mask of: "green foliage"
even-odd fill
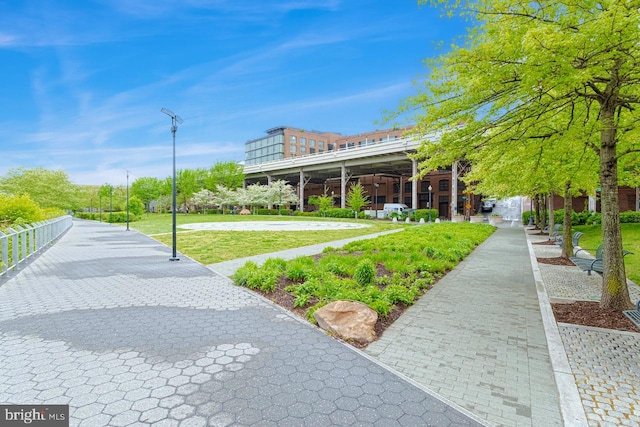
[[[372,283],[376,274],[376,269],[373,263],[368,259],[363,259],[357,265],[353,276],[359,286],[364,287]]]
[[[357,217],[357,213],[365,206],[370,203],[370,199],[367,195],[363,185],[359,182],[351,185],[346,197],[346,203],[354,212],[356,219]]]
[[[315,264],[311,258],[307,257],[298,257],[291,261],[292,262],[287,263],[285,275],[287,278],[295,282],[302,282],[309,278],[315,268]]]
[[[152,177],[142,177],[135,180],[131,185],[131,193],[140,200],[147,209],[150,202],[159,197],[162,191],[162,182],[156,178]]]
[[[15,195],[28,194],[33,201],[41,208],[46,208],[51,207],[63,210],[73,210],[79,207],[80,195],[80,188],[70,181],[68,175],[63,170],[49,170],[42,168],[34,168],[32,169],[20,168],[10,169],[6,175],[0,178],[0,193]]]
[[[326,217],[335,218],[354,218],[355,213],[352,209],[346,208],[331,208],[324,211],[323,210],[322,216]]]
[[[16,196],[12,195],[6,195],[0,194],[0,226],[23,225],[42,220],[44,215],[40,207],[32,200],[30,196],[25,194]]]
[[[622,212],[620,215],[620,219],[621,223],[635,223],[640,222],[640,212],[636,211],[628,211],[626,212]]]
[[[145,209],[144,205],[141,200],[134,196],[129,198],[129,209],[130,215],[132,215],[138,217],[142,215],[144,213]]]
[[[267,291],[273,289],[279,277],[284,276],[295,282],[284,290],[295,296],[295,307],[307,308],[305,317],[315,323],[313,312],[326,303],[337,300],[347,300],[360,301],[378,312],[379,316],[387,316],[397,303],[410,305],[434,283],[436,277],[451,268],[493,232],[494,228],[488,225],[463,223],[459,224],[443,223],[406,229],[401,233],[353,242],[340,249],[329,249],[317,262],[308,257],[300,257],[287,262],[280,260],[267,261],[261,269],[253,263],[248,263],[236,272],[233,279],[236,284]],[[377,275],[377,265],[381,265],[392,274]]]
[[[420,221],[420,219],[424,219],[425,221],[429,221],[429,217],[432,221],[439,217],[439,210],[437,209],[418,209],[413,212],[412,217],[413,221]]]

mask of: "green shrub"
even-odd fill
[[[318,212],[308,212],[294,211],[293,214],[294,216],[313,217],[320,217],[320,213]]]
[[[623,223],[633,223],[640,222],[640,212],[638,211],[628,211],[620,213],[620,222]]]
[[[40,207],[27,195],[19,195],[17,196],[0,194],[0,226],[23,225],[40,221],[45,219],[44,215]]]
[[[524,211],[522,214],[522,223],[526,225],[529,223],[530,219],[530,217],[535,215],[535,211],[528,210],[530,211]]]
[[[373,283],[374,278],[376,274],[376,269],[373,263],[368,259],[363,259],[357,265],[353,276],[359,286],[364,287],[369,285]]]
[[[323,211],[322,212],[322,216],[326,217],[337,218],[354,218],[354,212],[352,209],[344,208],[330,208]]]
[[[439,217],[439,210],[437,209],[418,209],[414,211],[412,215],[412,219],[417,222],[421,220],[419,219],[423,219],[426,221],[430,220],[429,219],[429,214],[432,221]]]
[[[242,286],[247,286],[250,278],[258,273],[258,267],[256,263],[252,261],[248,261],[241,267],[237,270],[232,277],[233,282],[237,285]]]

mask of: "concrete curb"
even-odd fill
[[[550,359],[559,396],[561,413],[565,426],[588,426],[587,420],[582,401],[565,350],[552,310],[533,247],[525,228],[525,232],[538,297],[542,319],[548,346]]]

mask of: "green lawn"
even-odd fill
[[[177,216],[177,250],[203,264],[209,264],[239,258],[347,238],[370,234],[388,230],[406,227],[406,223],[394,223],[388,221],[313,218],[315,217],[264,216],[214,215],[182,214]],[[367,224],[372,226],[360,229],[311,231],[288,231],[284,232],[264,231],[241,232],[229,231],[188,231],[180,228],[180,224],[203,222],[273,221],[325,221],[354,222]],[[166,245],[171,246],[172,242],[171,230],[172,222],[170,214],[150,214],[139,221],[129,224],[131,228],[153,237]]]
[[[621,227],[623,243],[623,248],[634,253],[625,257],[625,262],[627,277],[640,285],[640,224],[636,223],[623,223]],[[592,248],[591,253],[595,253],[595,249],[602,241],[602,233],[600,224],[593,226],[574,226],[575,231],[580,231],[584,233],[580,240],[581,247]]]

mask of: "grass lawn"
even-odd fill
[[[633,252],[624,258],[627,276],[631,280],[640,285],[640,223],[625,223],[621,225],[621,229],[624,249]],[[602,233],[600,224],[592,226],[574,226],[575,231],[580,231],[584,233],[580,240],[581,246],[588,248],[592,248],[591,253],[595,253],[595,249],[602,241]]]
[[[178,231],[177,242],[178,251],[204,264],[209,264],[249,256],[267,253],[336,240],[370,234],[402,227],[406,227],[406,223],[393,223],[389,221],[356,220],[348,219],[330,219],[309,217],[271,216],[259,216],[178,214],[176,222]],[[267,231],[238,232],[232,231],[192,231],[180,232],[180,224],[203,222],[273,221],[325,221],[354,222],[367,224],[372,226],[360,229],[309,231],[285,231],[281,232]],[[131,228],[153,237],[168,246],[172,244],[171,228],[172,224],[171,214],[151,214],[138,221],[130,224]]]

